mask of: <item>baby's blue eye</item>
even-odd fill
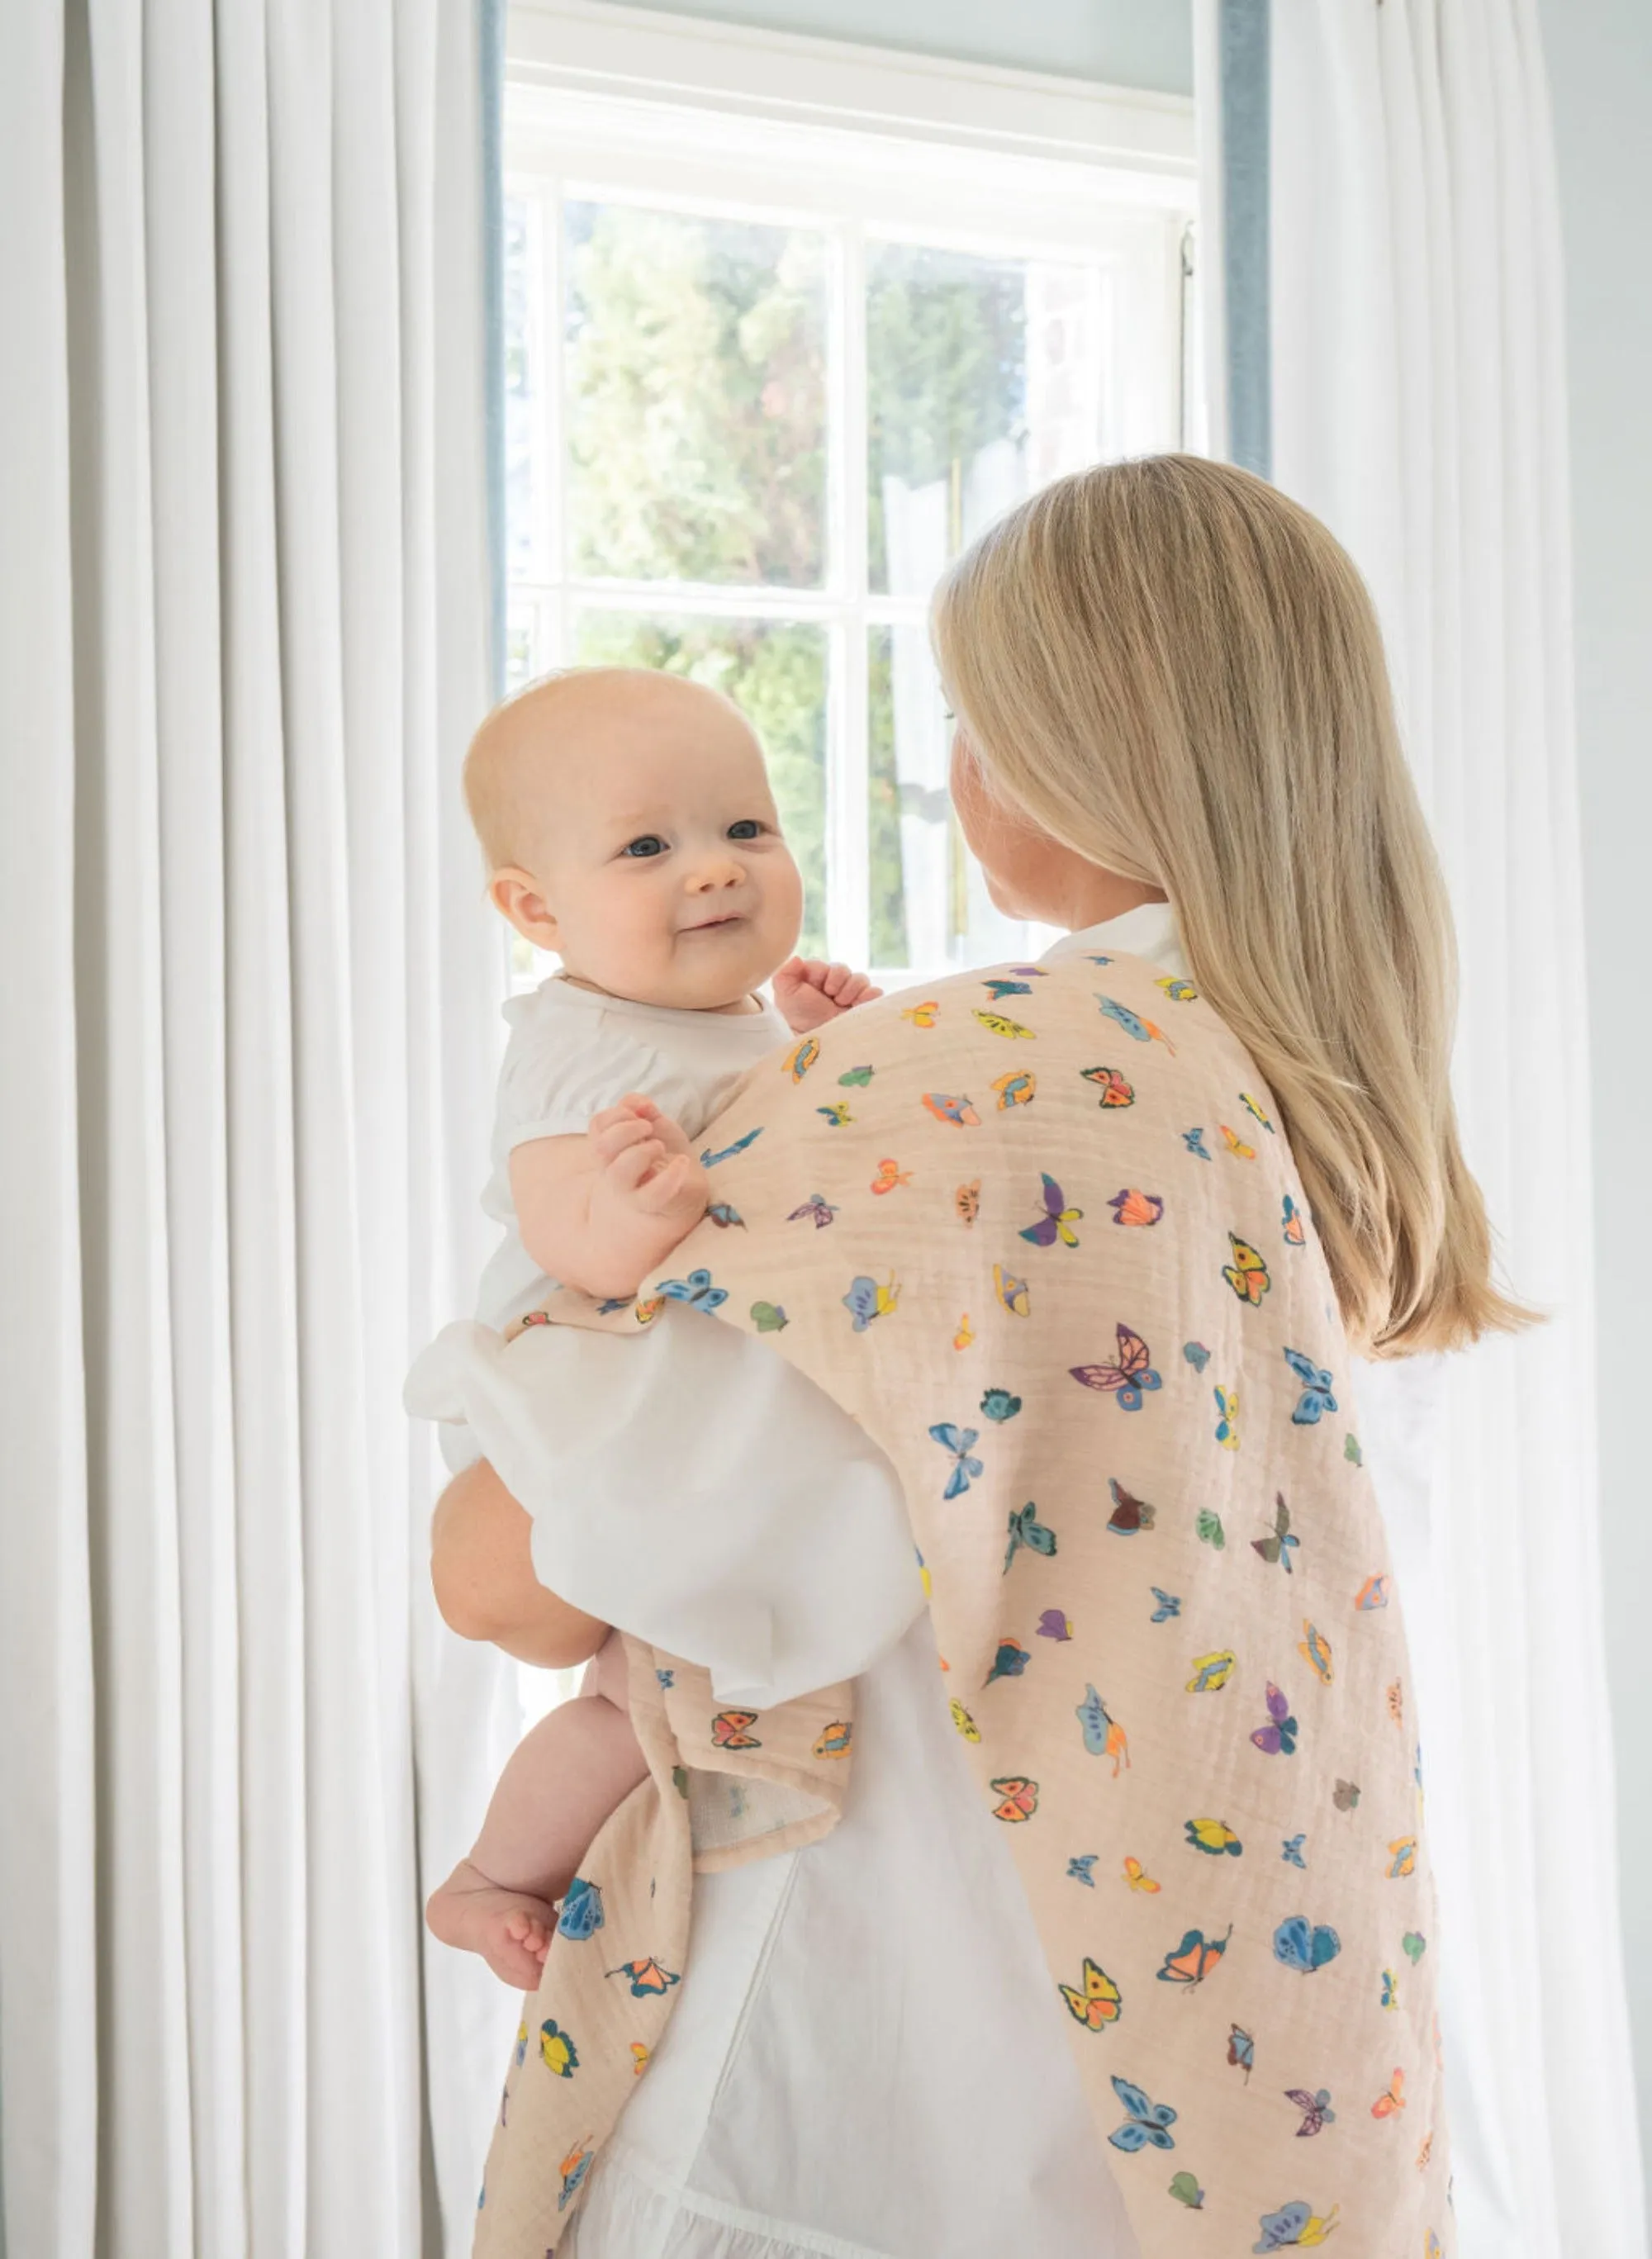
[[[751,840],[760,837],[763,827],[757,819],[741,819],[730,825],[727,835],[730,839],[738,841]]]
[[[623,851],[623,856],[637,859],[644,859],[659,856],[667,852],[666,843],[657,835],[644,835],[628,844]]]

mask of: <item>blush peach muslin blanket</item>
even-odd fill
[[[943,1666],[936,1693],[968,1747],[986,1815],[1008,1832],[1093,2115],[1145,2259],[1336,2246],[1352,2259],[1445,2259],[1454,2247],[1434,1974],[1439,1953],[1406,1648],[1381,1521],[1356,1440],[1347,1341],[1274,1101],[1243,1050],[1193,987],[1134,958],[1091,955],[966,976],[856,1012],[749,1075],[707,1139],[717,1207],[648,1296],[617,1314],[559,1294],[552,1316],[637,1329],[672,1298],[758,1335],[852,1415],[893,1463],[904,1491]],[[852,1758],[852,1689],[759,1711],[717,1707],[704,1674],[630,1641],[631,1704],[652,1774],[592,1844],[523,2026],[487,2171],[477,2251],[520,2259],[552,2248],[682,1975],[692,1867],[760,1856],[831,1826]]]

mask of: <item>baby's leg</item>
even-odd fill
[[[554,1902],[566,1892],[580,1858],[602,1824],[648,1771],[623,1704],[624,1653],[617,1635],[612,1635],[588,1671],[582,1693],[546,1715],[517,1745],[500,1778],[474,1851],[432,1896],[426,1909],[430,1928],[442,1942],[481,1952],[502,1979],[521,1989],[536,1989],[555,1922]]]

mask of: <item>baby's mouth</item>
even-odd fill
[[[727,913],[715,918],[699,922],[680,930],[686,934],[707,934],[723,931],[746,923],[743,913]]]

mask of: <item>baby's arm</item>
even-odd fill
[[[523,1243],[542,1270],[559,1281],[602,1298],[631,1296],[702,1216],[709,1199],[705,1175],[680,1128],[645,1097],[632,1094],[595,1116],[585,1135],[534,1139],[515,1148],[509,1158],[511,1188]]]
[[[869,978],[841,964],[794,958],[778,970],[773,983],[775,1004],[794,1033],[804,1034],[830,1022],[859,1003],[878,1000],[885,992],[872,984]]]

